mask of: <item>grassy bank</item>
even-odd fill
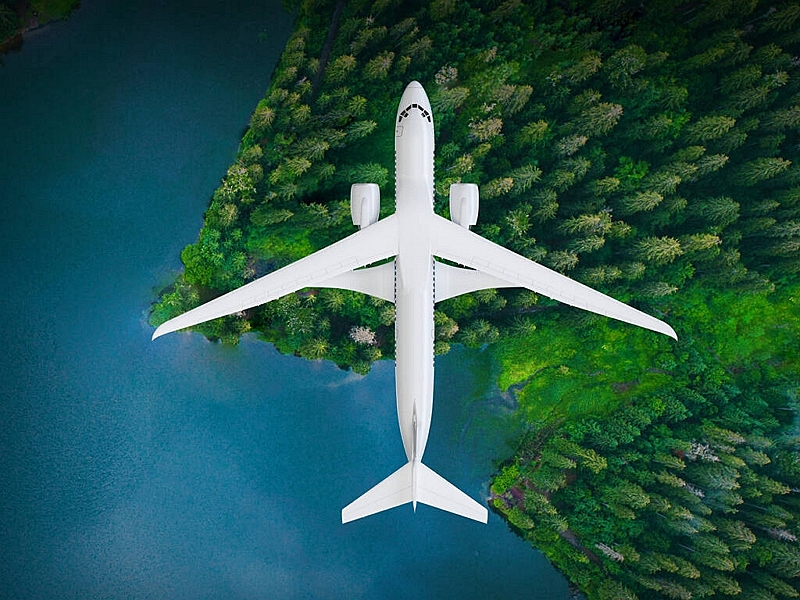
[[[574,335],[553,327],[538,362],[517,363],[524,340],[501,340],[491,350],[506,374],[515,371],[531,380],[517,397],[531,428],[512,459],[504,465],[492,483],[492,504],[527,539],[544,553],[592,598],[695,598],[721,594],[749,598],[796,597],[800,558],[796,545],[800,465],[797,460],[800,371],[797,343],[800,332],[800,286],[773,293],[741,294],[690,288],[670,309],[672,318],[691,324],[691,330],[679,330],[680,340],[670,348],[631,335],[620,338],[595,325],[576,344]]]

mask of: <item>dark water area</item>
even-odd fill
[[[170,281],[179,269],[179,250],[196,238],[207,202],[235,155],[237,144],[291,29],[291,19],[276,2],[85,1],[69,20],[27,34],[22,51],[4,56],[0,74],[0,306],[3,355],[0,364],[0,599],[185,598],[567,598],[566,580],[492,514],[486,526],[420,505],[415,516],[408,505],[343,527],[340,509],[404,462],[395,409],[393,363],[381,362],[365,378],[341,371],[331,364],[284,356],[250,336],[235,348],[212,344],[195,334],[175,334],[151,343],[147,312],[157,287]],[[505,456],[516,425],[505,407],[492,401],[488,362],[483,354],[457,349],[437,361],[435,413],[425,462],[474,497],[485,497],[494,460]]]

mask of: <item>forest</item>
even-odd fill
[[[608,0],[442,0],[407,2],[396,0],[304,1],[287,3],[298,15],[293,34],[242,139],[239,153],[212,198],[198,240],[182,251],[184,271],[152,307],[155,325],[350,234],[349,185],[360,180],[381,185],[383,217],[393,212],[393,119],[405,83],[418,79],[430,94],[436,133],[436,212],[448,217],[448,186],[459,181],[480,186],[479,234],[666,321],[678,331],[678,341],[564,306],[525,290],[484,290],[442,302],[436,306],[436,353],[445,354],[453,343],[486,348],[498,365],[500,389],[516,389],[517,409],[528,429],[491,480],[489,504],[525,539],[544,552],[589,599],[737,597],[751,599],[800,597],[800,422],[798,418],[800,309],[800,2],[752,0],[656,1]],[[210,339],[232,344],[252,330],[282,351],[367,373],[373,361],[392,357],[394,305],[353,292],[310,288],[255,309],[196,327]]]

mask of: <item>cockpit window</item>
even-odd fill
[[[421,106],[415,103],[412,103],[400,112],[398,119],[398,124],[402,122],[406,118],[409,116],[409,112],[413,109],[418,110],[422,115],[429,123],[432,122],[431,118],[431,114],[425,109]]]

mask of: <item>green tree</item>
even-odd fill
[[[432,0],[429,10],[431,17],[435,20],[440,20],[444,19],[453,13],[456,9],[459,3],[458,0]]]
[[[505,219],[514,236],[521,238],[527,238],[528,231],[531,225],[530,220],[530,205],[522,205],[517,208],[509,212]]]
[[[792,165],[791,161],[781,158],[759,158],[752,161],[747,162],[739,169],[738,176],[742,182],[746,185],[752,186],[764,180],[772,178],[788,169]]]
[[[617,51],[606,60],[603,69],[612,86],[623,90],[631,88],[633,84],[633,77],[645,68],[647,61],[647,55],[643,48],[637,45],[631,44]]]
[[[374,80],[381,80],[387,77],[394,61],[395,53],[390,51],[386,51],[381,53],[367,63],[364,69],[364,73],[367,78]]]
[[[570,270],[576,267],[579,259],[577,255],[571,251],[562,251],[561,250],[548,253],[546,260],[547,264],[552,268],[558,271],[562,272]]]
[[[332,61],[327,67],[325,75],[326,80],[332,83],[337,83],[341,82],[347,77],[349,73],[353,71],[357,65],[357,58],[353,55],[348,54],[339,56]]]
[[[651,211],[661,203],[663,199],[662,195],[655,191],[649,190],[647,191],[637,191],[634,195],[623,198],[621,202],[625,214],[631,214],[644,211]]]
[[[3,42],[17,33],[20,24],[16,12],[4,3],[0,3],[0,42]]]
[[[527,144],[534,144],[543,141],[546,137],[550,129],[547,121],[541,120],[540,120],[526,124],[520,131],[520,141]]]
[[[463,105],[469,96],[470,92],[469,88],[463,86],[460,86],[449,89],[442,89],[433,94],[431,98],[431,102],[432,108],[436,114],[441,114],[455,111]]]
[[[699,202],[695,208],[695,212],[705,219],[711,224],[719,228],[723,228],[737,221],[739,217],[739,212],[740,204],[731,198],[726,196],[711,198]]]
[[[734,118],[722,115],[702,117],[695,123],[688,125],[685,131],[687,140],[691,143],[702,143],[719,138],[726,133],[735,125],[736,121]]]
[[[515,192],[524,192],[531,188],[532,185],[541,179],[542,171],[539,167],[533,164],[528,164],[514,170],[511,174],[513,180]]]
[[[676,239],[664,236],[666,237],[649,237],[641,239],[637,244],[636,250],[639,257],[646,261],[661,264],[669,263],[679,256],[683,253],[680,242]]]
[[[307,341],[301,349],[300,352],[302,356],[313,360],[322,359],[327,355],[329,348],[329,341],[323,338],[314,338]]]
[[[252,116],[250,122],[250,126],[253,130],[262,131],[269,129],[275,121],[276,113],[275,109],[274,109],[262,101],[257,107]]]
[[[377,122],[370,120],[364,120],[360,121],[356,121],[349,126],[348,125],[347,132],[348,140],[356,140],[365,137],[373,132],[377,126]]]
[[[503,120],[497,117],[490,118],[472,122],[469,124],[470,136],[478,141],[485,142],[489,141],[501,135],[503,124]]]
[[[481,194],[485,199],[489,199],[509,193],[514,187],[515,183],[513,177],[501,177],[491,181],[482,187]]]
[[[578,131],[589,137],[600,136],[606,134],[616,126],[623,114],[623,107],[619,104],[605,102],[590,107],[584,111],[576,121],[576,126]]]
[[[376,163],[362,163],[354,166],[347,170],[344,176],[349,182],[362,182],[375,183],[381,187],[385,186],[388,180],[389,174],[388,170],[383,165]]]
[[[781,109],[769,114],[765,120],[765,124],[767,128],[776,130],[793,129],[800,127],[800,105],[795,105],[785,109]]]
[[[293,150],[306,161],[314,163],[312,162],[322,159],[326,152],[330,148],[330,144],[326,141],[322,139],[314,137],[307,137],[297,142],[294,147]]]

